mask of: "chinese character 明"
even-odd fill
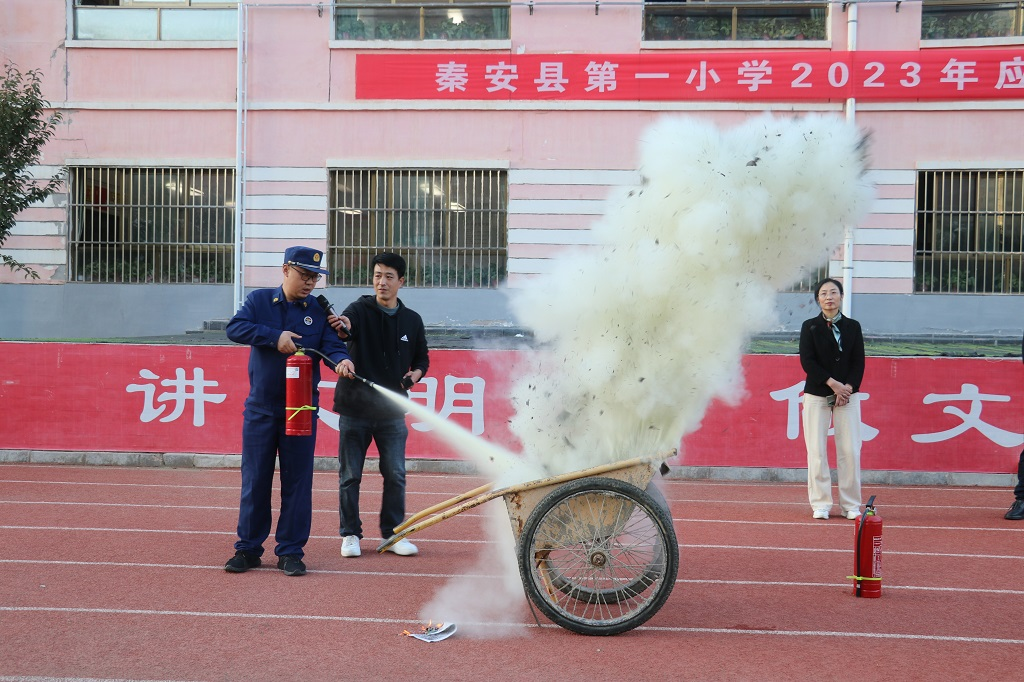
[[[699,65],[699,69],[692,69],[686,80],[687,85],[693,84],[694,79],[698,77],[697,91],[704,91],[707,86],[707,78],[710,77],[715,84],[722,82],[720,78],[717,74],[714,69],[708,69],[706,61],[701,61]]]
[[[564,92],[565,90],[564,84],[569,83],[568,79],[563,78],[563,64],[559,62],[542,62],[540,65],[540,76],[534,82],[538,85],[537,92],[543,92],[547,91]]]
[[[438,64],[438,70],[435,75],[435,82],[438,84],[437,91],[442,91],[446,90],[453,93],[457,89],[461,91],[465,91],[468,80],[468,75],[466,71],[466,64],[459,64],[453,61],[443,64]]]
[[[1009,402],[1011,397],[1002,395],[981,394],[976,385],[966,383],[961,385],[961,392],[957,394],[928,394],[923,400],[924,405],[942,402],[964,401],[970,403],[970,410],[967,414],[954,405],[947,405],[942,412],[960,418],[963,423],[941,432],[911,435],[912,440],[921,443],[934,443],[952,439],[973,428],[977,430],[987,438],[1001,447],[1016,447],[1024,444],[1024,435],[1004,430],[986,423],[980,419],[983,402]]]
[[[156,385],[152,383],[138,384],[129,384],[126,388],[126,392],[142,392],[146,399],[139,420],[146,424],[161,416],[167,406],[154,404],[158,403],[174,402],[174,407],[170,414],[161,418],[161,422],[173,422],[182,415],[187,401],[194,401],[193,425],[199,427],[205,424],[205,403],[222,403],[226,398],[226,394],[207,394],[204,389],[218,385],[217,381],[205,381],[203,368],[194,368],[194,378],[190,380],[185,378],[185,369],[176,368],[176,379],[165,379],[159,382],[161,386],[174,388],[156,395]],[[143,369],[138,373],[142,379],[153,381],[161,379],[158,375],[147,369]]]
[[[486,91],[493,92],[500,90],[507,90],[511,92],[515,92],[517,88],[511,82],[518,79],[517,66],[508,64],[502,61],[495,65],[490,65],[486,67],[486,72],[485,76],[492,84]]]
[[[410,399],[421,400],[427,408],[446,419],[455,414],[468,414],[471,418],[470,431],[475,435],[481,435],[484,431],[484,400],[485,380],[481,377],[463,378],[446,375],[444,379],[444,403],[440,410],[436,409],[438,381],[435,377],[425,377],[409,392]],[[430,425],[418,422],[410,424],[416,431],[428,431],[432,429]],[[468,387],[468,390],[459,390],[463,387]]]
[[[617,86],[615,69],[618,69],[618,64],[613,64],[607,61],[601,64],[591,61],[585,69],[588,74],[588,86],[584,89],[589,92],[596,89],[600,92],[610,91],[614,91]]]

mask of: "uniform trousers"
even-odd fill
[[[813,510],[829,510],[833,503],[830,472],[827,456],[827,442],[830,423],[834,426],[834,434],[840,507],[843,513],[860,510],[861,497],[860,455],[862,446],[860,396],[854,392],[847,405],[834,408],[828,405],[826,398],[805,393],[803,399],[802,423],[808,459],[808,491],[810,504]]]
[[[277,543],[275,554],[279,556],[292,555],[302,558],[311,530],[313,462],[316,436],[317,418],[312,418],[312,436],[290,436],[285,434],[285,418],[262,414],[246,409],[242,431],[241,492],[240,508],[237,532],[239,539],[234,545],[235,549],[258,555],[263,555],[263,544],[269,535],[271,526],[271,494],[275,471],[275,460],[279,460],[281,488],[281,503],[275,538]]]

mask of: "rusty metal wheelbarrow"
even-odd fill
[[[678,545],[667,503],[650,479],[662,461],[676,453],[672,451],[657,459],[633,459],[493,490],[489,484],[417,512],[395,529],[395,535],[377,548],[382,553],[399,540],[435,524],[498,497],[504,498],[515,537],[519,570],[528,599],[558,626],[585,635],[612,635],[628,631],[647,621],[663,606],[674,586],[678,569]]]

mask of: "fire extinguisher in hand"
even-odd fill
[[[866,505],[864,513],[856,519],[855,530],[855,562],[853,579],[854,583],[853,594],[859,597],[876,598],[881,597],[881,562],[883,521],[874,507],[875,496],[871,496]]]
[[[285,434],[291,436],[307,436],[312,435],[312,414],[315,409],[312,405],[312,359],[300,349],[296,353],[288,357],[286,363],[286,421]]]

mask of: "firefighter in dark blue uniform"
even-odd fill
[[[327,315],[311,294],[319,278],[328,272],[324,267],[322,251],[297,245],[286,250],[282,267],[283,284],[275,289],[259,289],[250,293],[242,307],[227,325],[227,337],[233,341],[251,346],[248,368],[250,392],[245,403],[242,439],[241,494],[235,554],[225,565],[225,571],[239,573],[259,566],[271,525],[271,495],[276,457],[280,461],[281,505],[275,538],[278,567],[291,577],[305,574],[304,547],[310,535],[312,506],[311,494],[317,419],[313,419],[311,436],[285,436],[285,368],[287,359],[299,346],[318,351],[335,363],[338,374],[349,377],[354,371],[345,344],[327,323]],[[321,359],[312,354],[312,406],[317,407]]]

